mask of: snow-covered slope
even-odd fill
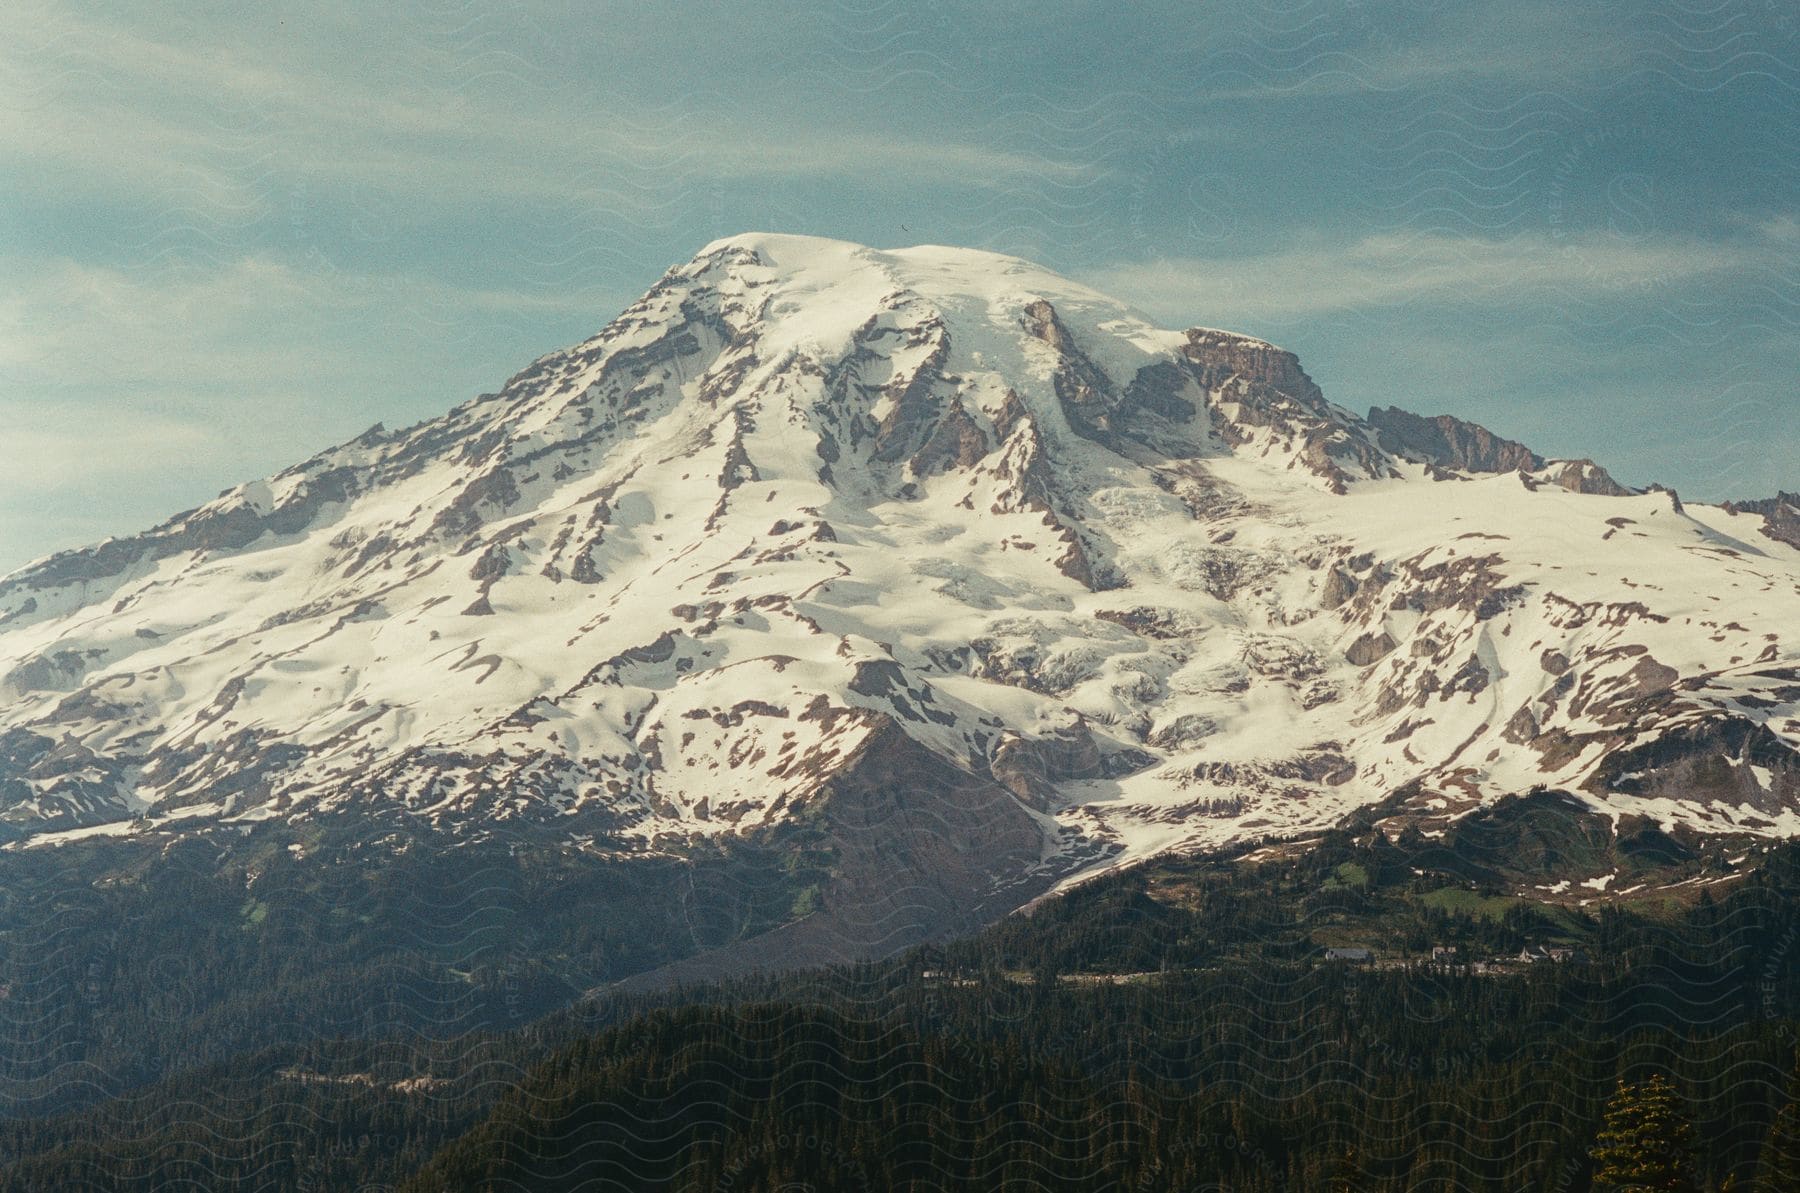
[[[539,359],[495,393],[399,433],[380,429],[138,536],[52,557],[0,580],[0,795],[5,822],[29,841],[129,830],[136,814],[227,822],[397,807],[465,832],[526,820],[625,851],[772,825],[876,773],[892,784],[932,766],[1040,835],[1039,861],[1063,868],[1307,828],[1391,795],[1423,824],[1543,784],[1581,792],[1596,808],[1719,831],[1800,832],[1800,551],[1746,514],[1623,489],[1588,461],[1547,461],[1468,424],[1375,410],[1367,421],[1328,403],[1288,352],[1226,331],[1159,329],[1121,303],[1014,258],[934,246],[885,252],[813,238],[747,234],[710,245],[589,341]]]

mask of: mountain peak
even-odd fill
[[[1582,461],[1511,473],[1483,469],[1537,458],[1468,424],[1379,412],[1364,420],[1331,403],[1290,352],[1234,332],[1162,329],[1121,302],[1013,257],[929,246],[884,251],[818,238],[751,233],[708,244],[597,334],[427,423],[366,435],[137,536],[49,558],[0,582],[0,818],[23,838],[130,829],[134,812],[228,824],[350,810],[476,832],[520,820],[620,853],[774,828],[825,800],[901,798],[883,785],[930,769],[942,800],[983,807],[1043,882],[1106,858],[1307,831],[1381,799],[1425,825],[1536,784],[1579,791],[1604,810],[1654,805],[1666,819],[1717,830],[1786,832],[1800,825],[1793,643],[1800,555],[1783,541],[1735,536],[1730,513],[1623,490]],[[1681,774],[1729,751],[1732,780],[1693,797]]]
[[[699,278],[712,270],[745,271],[755,284],[816,296],[822,302],[867,303],[868,286],[912,293],[927,301],[961,304],[972,301],[1019,306],[1035,298],[1087,309],[1150,326],[1150,320],[1118,300],[1021,258],[981,249],[936,245],[879,249],[847,241],[792,234],[747,232],[713,241],[674,273]]]
[[[995,278],[1010,275],[1039,275],[1064,288],[1074,284],[1023,258],[983,249],[931,244],[881,249],[850,241],[800,234],[749,231],[718,239],[704,246],[687,265],[690,269],[723,257],[751,258],[779,274],[837,273],[864,268],[885,268],[899,274],[915,273],[923,277],[961,277],[965,284],[981,293],[992,289]]]

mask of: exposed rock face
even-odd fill
[[[1441,467],[1472,473],[1521,473],[1528,486],[1545,483],[1555,484],[1571,492],[1607,496],[1629,496],[1640,492],[1617,483],[1603,468],[1589,459],[1546,460],[1520,443],[1496,436],[1481,425],[1447,415],[1421,417],[1396,407],[1376,408],[1369,410],[1367,422],[1381,433],[1383,443],[1401,454]]]
[[[1615,754],[1592,782],[1594,789],[1643,798],[1664,798],[1696,803],[1705,809],[1715,805],[1735,822],[1767,827],[1800,799],[1800,755],[1766,728],[1747,718],[1726,717],[1680,727],[1638,747]]]
[[[1773,508],[1766,512],[1762,533],[1772,539],[1800,549],[1800,495],[1783,493],[1773,504]]]
[[[1354,479],[1384,476],[1389,469],[1368,425],[1327,402],[1294,354],[1253,338],[1207,329],[1191,329],[1180,350],[1198,387],[1217,395],[1209,407],[1217,434],[1232,447],[1280,445],[1281,452],[1328,481],[1333,492],[1342,493]]]
[[[1522,444],[1499,437],[1477,424],[1446,415],[1423,417],[1391,406],[1386,408],[1371,408],[1367,417],[1369,423],[1382,433],[1384,441],[1405,452],[1414,453],[1440,465],[1472,472],[1495,473],[1541,468],[1545,461]]]
[[[1124,392],[1124,403],[1127,409],[1150,411],[1169,419],[1186,422],[1195,416],[1197,410],[1191,398],[1187,372],[1179,365],[1170,361],[1160,361],[1140,367]]]
[[[786,846],[828,856],[831,876],[808,915],[770,932],[628,980],[621,990],[649,990],[757,971],[778,971],[884,958],[917,944],[970,932],[1045,891],[1060,869],[1041,865],[1043,832],[1006,789],[961,771],[918,744],[891,720],[874,731],[812,800],[818,814],[802,819]]]
[[[1725,508],[1733,513],[1740,512],[1762,515],[1763,522],[1759,530],[1763,536],[1800,549],[1800,494],[1782,492],[1773,498],[1725,503]]]
[[[56,556],[0,580],[0,831],[29,844],[77,827],[127,833],[138,812],[169,827],[345,815],[428,823],[454,835],[529,832],[618,858],[825,832],[838,876],[785,946],[840,958],[847,941],[909,942],[1004,907],[1098,860],[1310,831],[1406,789],[1422,817],[1549,785],[1624,814],[1654,786],[1658,816],[1717,830],[1782,831],[1799,805],[1784,759],[1800,739],[1800,564],[1791,497],[1754,512],[1772,532],[1751,541],[1746,515],[1624,489],[1587,461],[1545,461],[1468,423],[1376,410],[1367,421],[1329,403],[1291,352],[1229,331],[1158,329],[1114,300],[1012,258],[936,247],[884,252],[808,238],[749,236],[720,241],[672,271],[602,331],[426,424],[370,433],[138,536]],[[1733,780],[1711,784],[1711,759],[1729,754]]]
[[[1628,496],[1636,492],[1619,484],[1601,467],[1590,460],[1583,459],[1560,462],[1553,472],[1555,482],[1568,491],[1591,495],[1614,496]]]
[[[1023,311],[1022,324],[1027,333],[1049,346],[1056,355],[1053,387],[1064,414],[1072,426],[1089,435],[1103,439],[1111,435],[1113,419],[1122,403],[1107,375],[1081,351],[1049,302],[1039,299],[1027,304]]]
[[[1301,367],[1297,355],[1260,340],[1228,332],[1196,328],[1188,331],[1180,353],[1197,367],[1196,378],[1204,388],[1216,388],[1232,378],[1241,381],[1248,387],[1281,395],[1308,413],[1324,416],[1332,412],[1317,386]]]
[[[1003,734],[994,749],[990,767],[994,780],[1036,808],[1047,808],[1056,806],[1059,783],[1071,779],[1090,779],[1101,773],[1102,755],[1097,743],[1085,723],[1078,721],[1072,729],[1034,739],[1010,732]]]
[[[8,578],[7,582],[22,588],[46,588],[111,579],[135,565],[199,552],[239,550],[267,534],[278,536],[296,533],[310,525],[325,507],[348,500],[358,479],[348,468],[309,472],[292,485],[271,509],[253,501],[210,506],[180,514],[158,527],[129,539],[111,539],[94,547],[61,552]],[[381,442],[381,429],[378,425],[355,443]]]
[[[935,431],[910,463],[915,475],[926,477],[947,471],[970,468],[991,450],[986,434],[958,399],[945,417],[938,421]]]
[[[1320,601],[1322,608],[1329,610],[1335,609],[1356,594],[1358,586],[1355,576],[1340,567],[1333,567],[1328,570],[1321,592]]]
[[[1198,714],[1189,713],[1180,715],[1153,729],[1146,737],[1147,744],[1163,749],[1180,750],[1191,748],[1206,738],[1218,733],[1218,725],[1211,718]]]
[[[1392,652],[1398,645],[1388,633],[1365,633],[1357,638],[1346,651],[1346,657],[1350,662],[1359,666],[1369,666]]]

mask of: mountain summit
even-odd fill
[[[1625,488],[1590,461],[1548,460],[1469,423],[1380,408],[1363,419],[1327,401],[1291,352],[1225,330],[1162,330],[1124,304],[1015,258],[940,246],[881,251],[823,239],[757,234],[713,242],[585,343],[540,358],[501,387],[416,427],[365,435],[139,535],[49,557],[0,580],[0,814],[16,846],[186,822],[219,826],[347,813],[477,835],[529,827],[611,855],[683,849],[855,807],[865,825],[931,821],[938,835],[906,856],[914,872],[953,871],[1000,906],[1097,864],[1321,828],[1364,804],[1429,833],[1485,801],[1546,785],[1599,810],[1711,834],[1800,832],[1800,550],[1738,511]]]

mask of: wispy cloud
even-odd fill
[[[1800,244],[1800,218],[1792,213],[1783,213],[1757,221],[1755,227],[1760,234],[1770,241],[1780,245],[1789,246]]]
[[[118,269],[65,260],[0,262],[0,270],[18,279],[0,298],[0,377],[8,380],[15,400],[33,385],[54,385],[60,390],[87,385],[152,384],[198,390],[224,385],[273,386],[361,370],[364,334],[355,334],[370,313],[381,313],[389,336],[398,327],[411,328],[421,340],[433,340],[474,319],[516,315],[536,320],[577,318],[597,328],[629,298],[597,291],[535,291],[458,287],[425,275],[357,273],[252,255],[212,268]]]
[[[6,425],[7,468],[0,470],[0,572],[30,556],[105,533],[127,533],[210,497],[224,487],[278,469],[381,420],[392,424],[428,417],[501,380],[506,368],[604,324],[630,297],[596,292],[459,287],[419,274],[353,274],[319,264],[248,255],[215,268],[117,269],[60,260],[0,260],[0,272],[15,280],[0,296],[0,414]],[[493,366],[481,337],[508,323],[517,325],[506,367]]]
[[[1758,266],[1763,259],[1754,245],[1686,240],[1631,242],[1604,234],[1562,237],[1536,233],[1497,238],[1422,233],[1369,235],[1346,243],[1305,245],[1252,256],[1229,258],[1176,258],[1114,265],[1088,272],[1083,280],[1166,318],[1191,321],[1224,310],[1240,322],[1289,319],[1428,302],[1480,306],[1507,305],[1547,299],[1618,298],[1679,281],[1727,275]]]
[[[60,186],[73,174],[93,188],[152,191],[164,198],[254,208],[275,172],[301,172],[315,180],[403,191],[419,202],[437,194],[464,203],[473,195],[612,206],[642,215],[699,180],[856,178],[876,168],[918,180],[978,186],[1024,175],[1080,181],[1096,174],[1090,164],[999,145],[910,133],[902,126],[871,133],[810,119],[802,130],[782,108],[740,112],[728,96],[672,80],[668,93],[648,102],[592,88],[570,93],[564,80],[504,53],[457,57],[404,37],[394,40],[382,72],[348,73],[313,54],[238,56],[212,45],[94,20],[47,4],[28,21],[12,19],[19,37],[6,83],[14,108],[30,111],[30,119],[0,122],[0,149],[17,160],[53,168]]]
[[[0,393],[0,425],[29,463],[0,473],[0,568],[25,552],[130,529],[367,427],[433,415],[542,352],[590,333],[669,265],[718,235],[765,227],[892,244],[928,240],[996,248],[1071,271],[1171,323],[1206,322],[1271,335],[1343,366],[1349,341],[1368,349],[1329,388],[1393,388],[1390,364],[1429,343],[1436,375],[1480,388],[1509,332],[1509,359],[1533,365],[1545,331],[1584,341],[1585,392],[1644,393],[1631,364],[1702,338],[1721,358],[1752,359],[1774,387],[1793,374],[1787,348],[1744,354],[1756,336],[1792,340],[1794,217],[1786,145],[1793,72],[1754,46],[1779,4],[1684,24],[1680,5],[1591,9],[1544,0],[1473,6],[1411,0],[1224,0],[1198,18],[1178,0],[1122,8],[1077,0],[986,6],[807,3],[779,6],[462,4],[135,7],[106,0],[14,0],[0,14]],[[1682,411],[1627,432],[1666,444],[1692,419]],[[1533,375],[1506,390],[1564,386]]]
[[[1561,3],[1525,3],[1448,6],[1423,14],[1417,5],[1366,2],[1345,6],[1304,6],[1250,19],[1225,51],[1209,53],[1209,64],[1226,85],[1201,92],[1204,99],[1231,102],[1276,98],[1322,98],[1496,85],[1519,95],[1543,88],[1565,93],[1572,88],[1606,84],[1630,68],[1639,52],[1620,22]]]

